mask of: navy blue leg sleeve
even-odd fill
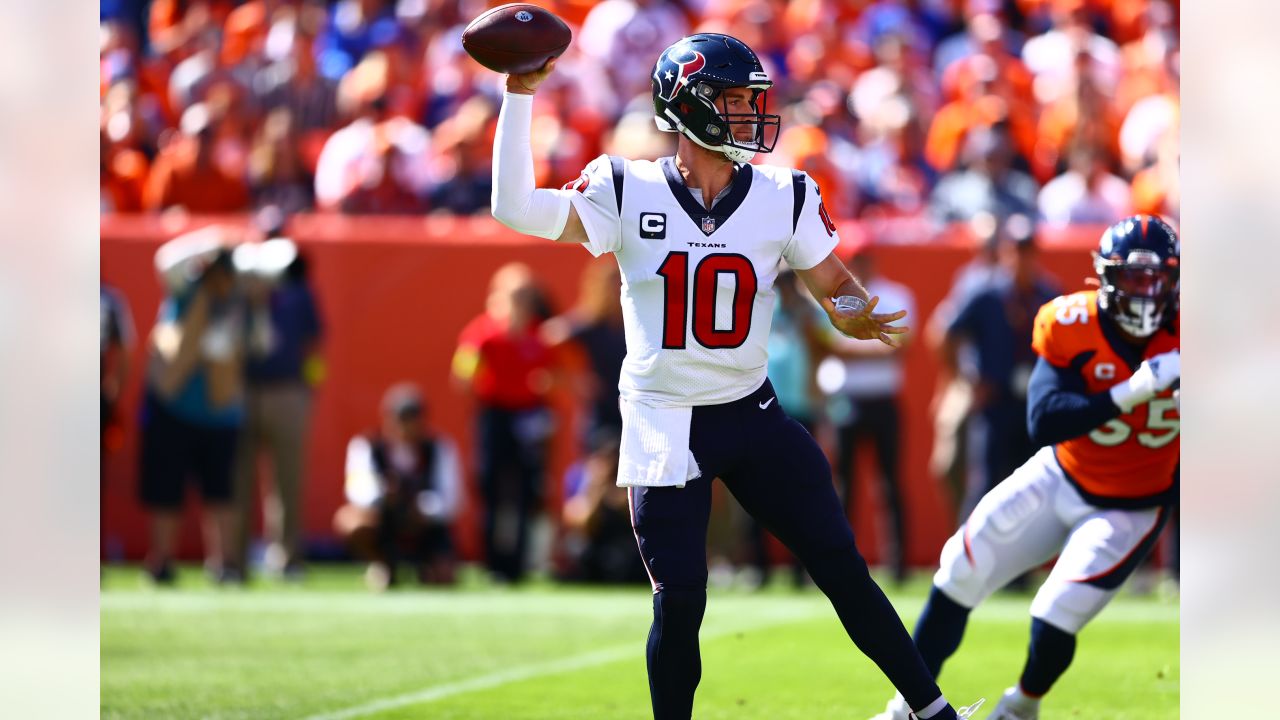
[[[936,700],[941,694],[892,605],[870,576],[865,561],[857,550],[854,537],[832,484],[830,467],[817,444],[800,425],[777,410],[776,421],[751,427],[761,433],[747,438],[753,449],[743,463],[721,477],[743,506],[793,551],[831,602],[854,645],[875,662],[912,707],[924,707]]]
[[[701,671],[698,634],[705,608],[707,573],[705,540],[711,502],[711,478],[698,478],[685,487],[633,488],[631,494],[633,525],[638,536],[641,555],[654,586],[654,616],[648,639],[646,653],[650,693],[655,720],[689,720]]]
[[[937,678],[944,663],[958,648],[962,640],[971,610],[957,603],[935,586],[932,590],[916,625],[914,636],[915,643],[930,673]]]
[[[1076,646],[1076,636],[1066,632],[1038,618],[1033,618],[1031,625],[1031,637],[1027,660],[1020,681],[1020,685],[1024,693],[1033,697],[1044,696],[1072,662]]]
[[[706,604],[706,589],[664,589],[654,595],[654,620],[649,634],[646,653],[651,697],[655,720],[687,720],[691,717],[695,691],[701,676],[701,666],[698,635]]]

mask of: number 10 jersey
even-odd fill
[[[565,186],[586,230],[591,254],[614,253],[622,274],[622,301],[627,349],[619,387],[622,398],[660,408],[723,404],[747,396],[766,380],[767,348],[774,301],[773,285],[783,258],[794,269],[807,270],[825,259],[839,241],[815,183],[800,172],[772,166],[738,165],[729,187],[709,211],[686,187],[672,157],[656,161],[634,161],[603,155],[592,161],[576,181]]]

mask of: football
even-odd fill
[[[572,39],[572,32],[560,18],[543,8],[528,3],[512,3],[493,8],[474,19],[462,33],[462,45],[469,55],[486,68],[501,73],[520,74],[538,70],[547,60],[562,55]]]

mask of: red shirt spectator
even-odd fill
[[[529,408],[541,405],[550,383],[551,353],[532,325],[510,332],[497,319],[486,313],[472,320],[459,335],[459,354],[475,353],[475,369],[471,381],[471,387],[477,399],[484,404],[512,410]]]
[[[144,194],[143,204],[145,209],[155,211],[179,205],[192,213],[227,213],[249,209],[250,199],[245,178],[230,175],[214,158],[214,131],[203,105],[197,104],[184,113],[182,124],[183,134],[162,150],[153,167]]]

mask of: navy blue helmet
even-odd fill
[[[1134,215],[1116,223],[1103,232],[1098,249],[1094,254],[1094,265],[1100,281],[1099,308],[1113,318],[1128,334],[1142,338],[1149,337],[1161,327],[1175,319],[1178,307],[1180,244],[1176,231],[1162,219],[1148,215]]]
[[[702,33],[683,38],[663,51],[655,65],[652,77],[652,95],[657,127],[664,132],[679,132],[706,149],[722,153],[735,162],[748,162],[758,152],[771,152],[776,141],[780,124],[780,116],[767,114],[766,97],[772,83],[755,53],[740,40],[724,34]],[[751,89],[749,104],[752,112],[730,112],[723,91],[735,87]],[[751,140],[734,137],[733,127],[750,124],[753,130]]]

